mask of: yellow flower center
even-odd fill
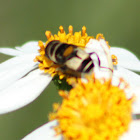
[[[59,40],[60,42],[70,44],[75,45],[83,49],[84,49],[86,45],[90,39],[95,38],[92,36],[88,36],[88,34],[86,32],[86,27],[84,26],[82,27],[82,31],[77,32],[73,33],[73,26],[70,25],[68,29],[69,33],[67,35],[66,33],[62,25],[61,27],[60,25],[59,29],[58,34],[56,34],[52,35],[50,31],[46,31],[45,34],[48,40],[47,40],[45,44],[41,41],[40,40],[38,44],[40,48],[39,51],[40,55],[38,56],[36,56],[35,61],[38,61],[39,63],[39,67],[42,71],[43,69],[45,73],[47,73],[51,74],[52,77],[56,75],[59,75],[59,78],[62,79],[65,77],[69,77],[71,78],[72,76],[67,74],[67,75],[63,73],[60,69],[61,66],[53,62],[53,61],[46,57],[45,52],[45,48],[46,48],[48,43],[51,41],[55,40]],[[64,57],[66,57],[73,52],[73,48],[71,47],[69,47],[63,54]],[[105,39],[103,35],[101,34],[97,34],[96,39],[96,40]],[[110,47],[109,44],[108,47]],[[113,59],[114,61],[116,60],[114,59]],[[108,42],[107,43],[108,45]]]
[[[61,42],[75,45],[82,48],[85,47],[88,42],[91,38],[93,38],[92,36],[88,36],[86,32],[86,28],[84,25],[82,28],[82,34],[81,31],[73,33],[73,26],[70,25],[68,29],[69,31],[68,35],[64,30],[63,26],[60,26],[59,29],[58,34],[56,34],[52,35],[50,31],[46,31],[45,34],[48,40],[47,41],[44,45],[42,41],[39,41],[39,45],[40,49],[39,51],[40,55],[35,58],[35,62],[36,61],[40,62],[39,67],[42,71],[43,69],[45,73],[47,73],[51,74],[51,76],[59,75],[59,78],[62,79],[65,77],[72,77],[68,75],[67,76],[63,73],[62,73],[60,69],[59,70],[60,65],[56,64],[45,56],[45,49],[47,45],[50,41],[57,40],[61,41]],[[70,46],[63,54],[65,57],[69,55],[73,50]]]
[[[51,41],[54,40],[58,40],[64,43],[66,43],[76,45],[81,47],[85,47],[85,46],[91,38],[95,38],[91,36],[88,36],[87,32],[86,34],[86,28],[84,25],[82,28],[82,34],[81,31],[77,32],[76,31],[73,35],[73,26],[70,25],[68,29],[69,33],[67,35],[66,32],[64,30],[63,26],[60,26],[59,29],[61,31],[58,31],[58,34],[56,34],[52,35],[50,31],[46,31],[45,34],[48,40],[46,43],[46,44]]]
[[[110,85],[112,84],[108,81],[103,84],[93,78],[93,79],[88,78],[88,82],[86,83],[79,81],[76,87],[72,89],[68,92],[64,91],[60,91],[60,95],[63,96],[64,99],[61,105],[55,104],[54,107],[55,112],[50,114],[50,118],[53,119],[57,119],[59,123],[59,125],[55,128],[57,132],[62,134],[66,140],[117,140],[122,134],[128,130],[128,127],[131,120],[131,105],[133,101],[133,98],[128,99],[126,98],[126,94],[123,90],[116,86]]]

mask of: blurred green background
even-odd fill
[[[121,46],[130,50],[136,54],[140,58],[139,36],[140,30],[140,15],[139,17],[140,9],[140,1],[136,0],[71,0],[51,0],[53,1],[45,0],[23,0],[25,1],[17,0],[1,0],[0,9],[0,47],[12,47],[16,46],[21,45],[26,42],[32,40],[46,40],[45,34],[44,34],[46,30],[51,30],[52,33],[57,33],[59,26],[63,25],[66,31],[69,25],[74,25],[74,31],[80,31],[84,24],[87,28],[87,34],[94,36],[98,33],[103,33],[106,39],[111,46]],[[57,93],[57,89],[56,89],[52,82],[41,96],[33,102],[25,107],[16,111],[0,116],[0,140],[18,140],[22,138],[30,132],[41,125],[48,121],[48,113],[52,111],[52,103],[57,102],[61,100]],[[0,54],[0,62],[4,61],[10,57]]]

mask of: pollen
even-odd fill
[[[55,130],[63,135],[64,139],[69,140],[118,140],[122,134],[126,132],[128,129],[129,125],[131,121],[131,115],[132,111],[131,106],[133,101],[133,97],[132,97],[128,99],[124,90],[125,89],[120,89],[119,86],[114,86],[108,81],[106,81],[103,85],[100,81],[96,80],[91,79],[93,78],[88,78],[88,82],[87,83],[83,83],[83,82],[79,80],[76,86],[68,92],[62,90],[58,93],[64,98],[62,104],[57,107],[57,111],[55,106],[54,108],[54,112],[50,114],[50,119],[57,119],[58,121],[58,126],[56,126]],[[122,82],[124,81],[119,81]]]
[[[82,36],[85,36],[86,34],[86,27],[84,25],[82,28]]]
[[[70,25],[68,29],[69,30],[69,34],[71,34],[72,36],[73,32],[73,26]]]
[[[45,34],[48,40],[50,40],[52,36],[50,31],[46,31]]]
[[[104,39],[105,40],[104,36],[102,35],[104,34],[98,33],[96,37],[97,40]]]
[[[118,61],[117,56],[113,55],[111,56],[112,58],[113,65],[117,65],[118,63]]]
[[[63,26],[60,26],[59,29],[60,29],[60,33],[64,33],[64,29]]]

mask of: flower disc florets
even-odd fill
[[[133,99],[134,98],[127,99],[126,94],[123,89],[120,89],[119,87],[111,85],[110,81],[108,81],[103,84],[101,83],[97,80],[92,80],[95,78],[88,78],[88,82],[86,83],[79,81],[75,88],[72,89],[68,92],[64,91],[60,91],[60,96],[61,94],[64,98],[64,99],[61,105],[54,105],[55,111],[55,113],[50,114],[50,118],[53,119],[57,119],[59,124],[55,129],[57,130],[57,133],[61,133],[64,137],[65,139],[72,140],[117,140],[122,134],[128,130],[128,127],[131,120],[131,106]]]
[[[65,77],[72,77],[68,75],[66,75],[59,69],[60,67],[61,66],[57,64],[52,61],[45,56],[45,48],[46,48],[48,43],[51,41],[55,40],[59,40],[60,42],[70,44],[75,45],[79,47],[84,49],[89,40],[95,38],[87,35],[86,31],[86,27],[84,26],[82,27],[82,31],[77,32],[73,33],[73,27],[71,26],[70,25],[68,29],[69,31],[68,35],[64,30],[65,29],[61,26],[59,27],[60,31],[58,31],[58,34],[56,34],[52,35],[50,31],[46,31],[46,33],[45,33],[48,40],[47,41],[45,44],[41,41],[39,41],[39,45],[40,49],[39,51],[40,55],[36,57],[37,58],[34,60],[39,62],[39,67],[42,71],[43,69],[45,73],[47,73],[51,74],[51,76],[59,75],[59,78],[62,79]],[[101,39],[105,39],[104,38],[102,34],[98,34],[96,37],[97,40]],[[108,46],[110,47],[109,44]]]
[[[80,32],[75,32],[73,35],[73,27],[71,26],[69,26],[69,32],[70,33],[66,34],[62,26],[59,27],[60,31],[58,31],[58,34],[52,35],[50,31],[46,31],[46,33],[45,33],[48,40],[47,41],[45,44],[41,41],[39,41],[39,45],[40,49],[39,51],[40,55],[36,57],[35,61],[36,61],[40,62],[39,67],[40,69],[45,71],[45,73],[48,73],[52,75],[52,76],[56,75],[56,74],[60,76],[59,78],[61,79],[66,76],[59,70],[59,68],[60,66],[56,64],[45,56],[45,49],[47,45],[50,41],[57,40],[61,41],[60,42],[76,45],[80,47],[85,47],[89,40],[90,39],[94,37],[92,37],[87,35],[86,31],[86,27],[84,25],[82,29],[82,34],[80,30]]]

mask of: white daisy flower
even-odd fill
[[[39,139],[42,140],[46,139],[53,140],[74,139],[107,139],[105,138],[111,139],[130,140],[135,137],[135,140],[139,140],[140,136],[139,130],[140,128],[140,120],[131,120],[131,116],[132,110],[131,106],[133,101],[133,97],[127,97],[125,91],[120,89],[120,85],[118,82],[118,86],[112,86],[110,82],[105,82],[105,84],[98,83],[100,82],[92,79],[88,78],[88,83],[84,83],[78,82],[76,87],[72,89],[68,93],[64,91],[60,91],[60,95],[62,95],[64,99],[61,105],[57,104],[54,105],[54,113],[51,113],[50,116],[53,119],[57,119],[57,121],[52,121],[46,124],[45,124],[26,136],[23,140],[30,140],[34,139],[35,140]],[[134,92],[139,95],[140,87],[134,90]],[[67,98],[67,94],[70,96]],[[123,84],[123,82],[120,83]],[[140,114],[140,109],[139,112]]]
[[[53,78],[48,74],[45,74],[44,71],[37,69],[38,67],[39,62],[36,62],[33,61],[36,56],[39,56],[38,49],[38,43],[36,42],[29,42],[20,47],[15,47],[15,49],[7,48],[0,48],[0,52],[9,55],[14,56],[14,57],[0,64],[0,114],[6,113],[20,108],[28,104],[38,97],[47,86]],[[140,81],[140,76],[126,69],[127,68],[131,69],[130,68],[131,64],[132,64],[131,70],[135,70],[140,71],[139,65],[139,61],[134,54],[123,49],[117,48],[111,48],[111,52],[118,57],[118,60],[121,65],[122,66],[117,65],[117,70],[115,70],[115,76],[121,77],[125,79],[131,85],[137,86]],[[103,58],[106,57],[106,54],[101,55],[100,50],[101,52],[103,51],[98,49],[99,45],[98,41],[94,39],[87,44],[87,42],[91,37],[87,36],[86,30],[84,26],[82,29],[82,35],[81,37],[81,32],[77,32],[73,35],[73,31],[71,25],[69,28],[69,34],[65,33],[62,27],[60,27],[60,31],[57,36],[55,35],[56,38],[49,33],[47,31],[46,35],[49,41],[54,39],[66,42],[66,37],[69,36],[69,40],[72,44],[72,38],[75,38],[75,41],[77,45],[81,46],[85,46],[86,43],[86,51],[89,53],[96,52],[96,54],[100,56],[101,62],[101,66],[105,68],[107,64],[108,65]],[[44,60],[41,64],[40,68],[44,69],[45,71]],[[129,65],[125,65],[129,62],[126,58],[128,58],[131,60]],[[104,75],[104,70],[106,70],[107,69],[102,69]],[[43,58],[38,58],[38,61],[41,59]],[[79,45],[77,41],[77,39],[79,41]],[[92,45],[96,45],[93,48]],[[40,54],[41,52],[42,50],[40,50]],[[124,63],[124,67],[123,69],[123,65]],[[41,49],[42,46],[40,45]],[[96,58],[97,60],[97,55]]]
[[[35,130],[22,139],[23,140],[39,140],[37,139],[44,140],[63,140],[63,136],[61,135],[56,135],[56,133],[54,129],[54,127],[59,123],[56,121],[52,121],[48,123],[47,123],[40,127]],[[130,127],[128,131],[129,132],[127,132],[119,139],[122,140],[133,140],[131,139],[139,140],[140,136],[139,129],[140,131],[140,120],[134,120],[130,125]]]

